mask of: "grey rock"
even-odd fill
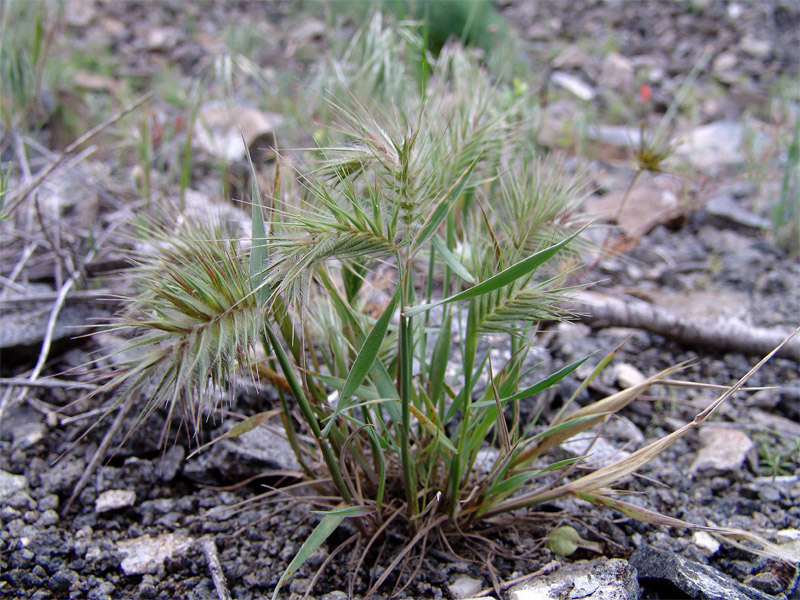
[[[759,234],[770,227],[770,221],[752,213],[744,208],[730,195],[723,194],[712,197],[706,204],[705,209],[708,223],[717,227],[735,229],[741,233],[753,235]]]
[[[581,598],[591,598],[591,600],[637,600],[639,596],[639,585],[635,572],[627,561],[620,559],[608,559],[604,557],[589,561],[579,561],[565,565],[552,574],[540,577],[512,588],[509,594],[509,600],[575,600]]]
[[[781,499],[781,493],[780,489],[775,486],[767,485],[760,488],[758,494],[759,498],[762,502],[771,503],[778,503]]]
[[[702,531],[695,531],[692,536],[692,540],[694,544],[704,556],[709,557],[714,555],[720,549],[720,543],[712,536],[708,532]]]
[[[11,304],[0,312],[0,351],[4,364],[16,363],[37,355],[46,332],[52,303],[28,302],[24,304]],[[94,315],[88,305],[68,301],[59,313],[53,333],[52,343],[57,346],[69,340],[83,335],[92,329],[91,319]],[[26,291],[26,296],[44,292],[52,292],[50,286],[31,286],[31,291]]]
[[[594,469],[599,469],[629,457],[631,453],[619,448],[604,437],[599,437],[595,440],[595,434],[590,431],[578,434],[560,444],[559,448],[565,451],[569,455],[574,457],[586,455],[582,463]]]
[[[8,506],[20,511],[36,509],[36,503],[24,489],[14,491],[3,498],[4,503]]]
[[[40,487],[47,492],[58,493],[62,493],[71,492],[75,484],[81,476],[86,466],[84,461],[80,459],[68,458],[58,463],[50,470],[40,475]]]
[[[164,482],[169,482],[175,479],[182,467],[186,452],[183,446],[177,445],[170,448],[156,464],[156,475]]]
[[[35,522],[39,517],[39,512],[35,510],[30,510],[23,513],[23,518],[26,523],[30,524]]]
[[[7,522],[21,517],[21,512],[10,506],[0,506],[0,521]]]
[[[263,427],[258,427],[238,437],[224,439],[214,444],[206,451],[190,459],[184,466],[183,475],[194,481],[207,484],[216,484],[239,480],[270,470],[298,471],[300,467],[288,442],[285,438]],[[215,436],[221,435],[236,423],[228,421],[215,432]]]
[[[55,525],[59,522],[59,516],[57,512],[53,509],[49,509],[44,511],[38,519],[35,524],[39,528],[45,528],[50,526]]]
[[[43,422],[42,414],[27,405],[14,404],[6,410],[0,423],[0,433],[10,433],[12,437],[12,450],[23,450],[32,446],[42,439],[47,431],[47,427]]]
[[[75,571],[67,569],[63,569],[58,571],[51,576],[48,582],[48,586],[50,590],[58,594],[63,594],[73,589],[79,581],[79,576]]]
[[[711,170],[726,166],[744,163],[746,158],[745,149],[745,143],[752,143],[754,151],[759,152],[766,142],[764,135],[760,132],[756,131],[746,134],[744,124],[740,122],[722,120],[707,124],[691,130],[676,140],[676,157],[683,159],[690,163],[694,168]]]
[[[27,481],[25,477],[21,475],[14,475],[1,470],[0,471],[0,499],[3,499],[14,494],[16,492],[23,490],[27,487]]]
[[[49,510],[58,508],[59,504],[59,497],[54,494],[48,494],[39,499],[37,507],[40,511],[44,512]]]
[[[102,582],[90,590],[86,600],[111,600],[115,589],[114,585],[109,582]]]
[[[663,551],[652,548],[643,548],[635,551],[629,558],[631,564],[638,572],[640,582],[651,581],[671,583],[691,598],[698,600],[716,600],[720,598],[740,598],[744,600],[770,600],[770,596],[734,580],[712,568],[686,559],[675,553]]]
[[[693,474],[700,472],[710,472],[716,474],[731,471],[735,471],[741,467],[750,452],[754,451],[755,445],[743,432],[734,429],[723,427],[707,426],[700,429],[700,436],[704,446],[698,453],[690,468]]]

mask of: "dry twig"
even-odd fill
[[[33,180],[15,196],[9,200],[6,211],[10,215],[16,208],[22,202],[72,153],[98,134],[109,127],[140,106],[152,97],[153,92],[149,92],[138,99],[130,105],[79,137],[67,146],[60,155],[45,168],[41,170]]]
[[[208,564],[214,586],[217,593],[218,600],[231,600],[223,570],[218,555],[216,545],[213,538],[209,536],[205,536],[200,540],[200,544]]]
[[[697,346],[727,351],[741,352],[752,355],[765,355],[782,342],[788,332],[750,326],[737,319],[708,318],[702,319],[685,317],[639,299],[624,299],[605,293],[584,290],[576,295],[576,301],[568,306],[569,310],[579,313],[581,321],[593,327],[624,327],[642,329],[677,341],[688,346]],[[795,338],[780,349],[778,356],[800,362],[800,338]]]

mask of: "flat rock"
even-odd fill
[[[121,569],[125,575],[140,575],[157,573],[162,567],[166,559],[186,551],[193,544],[193,539],[178,533],[161,535],[155,538],[146,535],[133,539],[120,541],[117,545],[117,550],[126,557],[121,561]]]
[[[47,426],[43,421],[42,414],[25,404],[14,404],[6,409],[0,424],[0,433],[12,435],[12,449],[26,449],[34,445],[42,439],[48,430]]]
[[[608,559],[603,557],[590,561],[579,561],[565,565],[553,574],[540,577],[512,588],[509,594],[509,600],[637,600],[639,596],[639,586],[635,571],[627,561],[620,559]]]
[[[625,190],[619,190],[600,196],[593,197],[587,201],[585,207],[587,212],[597,219],[608,221],[616,221],[625,234],[631,236],[637,236],[645,234],[658,224],[672,218],[679,207],[679,199],[666,179],[653,178],[645,180],[626,195]]]
[[[713,196],[705,205],[705,210],[708,216],[706,220],[716,227],[733,229],[745,234],[759,234],[770,228],[769,220],[752,213],[741,206],[731,195],[725,194]]]
[[[577,456],[588,455],[581,463],[594,469],[599,469],[629,457],[630,453],[619,448],[604,437],[600,437],[595,440],[594,435],[591,431],[578,434],[560,444],[560,448],[573,456]]]
[[[270,470],[297,471],[301,469],[287,440],[282,436],[262,426],[254,429],[238,437],[224,439],[214,444],[207,450],[187,461],[184,466],[183,474],[191,480],[201,483],[214,485],[238,481]],[[218,435],[230,429],[235,423],[229,420],[214,435]]]
[[[246,158],[245,142],[255,163],[260,162],[255,155],[266,157],[273,155],[267,152],[269,147],[275,147],[275,130],[282,121],[282,117],[275,113],[266,113],[247,106],[239,105],[230,106],[218,103],[212,103],[200,108],[195,126],[193,140],[196,145],[213,157],[229,163]]]
[[[25,477],[21,475],[14,475],[0,469],[0,499],[2,499],[13,494],[18,491],[24,490],[27,486],[27,481]]]
[[[742,432],[730,428],[710,426],[700,429],[700,436],[705,445],[698,453],[690,468],[691,473],[705,472],[707,471],[719,473],[737,470],[742,466],[749,452],[753,451],[755,447],[754,443]]]
[[[686,161],[694,168],[704,170],[712,170],[727,166],[743,164],[746,159],[745,148],[748,143],[753,143],[753,150],[758,152],[765,142],[763,134],[758,131],[747,131],[743,122],[721,120],[694,129],[681,136],[675,141],[677,145],[675,151],[677,157]]]
[[[45,491],[51,493],[59,493],[63,494],[72,491],[74,485],[76,484],[86,468],[86,464],[83,460],[72,457],[68,457],[40,475],[40,487]]]
[[[642,548],[634,552],[629,559],[631,564],[638,572],[640,583],[654,582],[670,583],[681,590],[687,596],[696,600],[716,600],[723,598],[750,600],[768,600],[772,597],[734,580],[712,568],[689,560],[675,553],[649,548]]]
[[[12,303],[4,305],[0,311],[0,356],[4,365],[21,362],[38,355],[45,335],[53,303],[33,301],[33,299],[22,304]],[[52,343],[57,347],[74,338],[84,335],[94,328],[90,319],[97,316],[87,304],[75,303],[67,301],[58,314],[53,332]],[[24,295],[34,297],[38,293],[49,293],[53,291],[48,286],[37,285]],[[14,294],[8,296],[13,299]]]

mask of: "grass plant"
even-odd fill
[[[579,368],[583,358],[540,380],[531,380],[529,354],[541,324],[571,317],[561,304],[575,290],[565,284],[584,223],[577,211],[585,186],[555,163],[538,158],[526,138],[530,124],[519,119],[519,96],[497,84],[459,45],[446,45],[435,59],[412,30],[388,30],[376,19],[355,37],[348,52],[364,54],[356,70],[338,69],[328,108],[337,121],[332,145],[313,150],[316,161],[294,171],[278,159],[273,190],[259,190],[253,172],[252,240],[235,239],[219,224],[155,223],[145,233],[151,244],[134,275],[139,291],[117,328],[131,335],[126,366],[105,387],[123,387],[118,402],[146,390],[142,419],[161,407],[171,416],[180,413],[194,432],[211,411],[206,399],[227,388],[234,372],[261,373],[277,386],[283,428],[302,468],[325,496],[336,499],[279,582],[274,593],[344,519],[352,519],[371,544],[390,525],[407,530],[408,543],[367,593],[375,593],[397,565],[433,539],[446,540],[482,522],[564,496],[573,496],[657,524],[691,526],[618,500],[616,486],[676,440],[703,422],[747,377],[686,426],[608,466],[588,473],[578,470],[582,457],[557,461],[550,452],[566,439],[600,425],[678,367],[667,369],[630,388],[577,409],[568,402],[549,423],[522,420],[523,406]],[[490,340],[504,339],[509,353],[501,361],[489,350]],[[416,82],[425,62],[433,68],[426,82],[408,87],[397,82]],[[238,435],[268,418],[266,412],[239,424]],[[297,180],[297,193],[287,193],[289,180]]]

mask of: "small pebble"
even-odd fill
[[[702,531],[695,531],[692,537],[693,544],[698,547],[703,555],[707,557],[713,556],[720,548],[720,543],[712,536],[708,532]]]
[[[77,585],[79,578],[78,574],[74,571],[67,569],[63,569],[58,571],[49,579],[48,586],[50,590],[56,593],[63,593],[70,590]]]
[[[52,509],[48,509],[43,513],[35,523],[37,527],[44,528],[55,525],[59,522],[59,516],[57,512]]]
[[[48,494],[39,499],[37,507],[40,511],[44,512],[48,510],[58,508],[59,504],[59,497],[55,494]]]
[[[453,597],[457,599],[465,599],[478,593],[482,587],[482,581],[466,576],[459,576],[452,583],[448,585],[448,589]]]
[[[768,485],[764,485],[758,492],[760,500],[764,502],[771,503],[778,503],[781,499],[781,494],[780,489],[774,486]]]
[[[99,495],[95,502],[95,513],[102,513],[130,506],[132,506],[136,497],[135,492],[128,490],[108,490]]]

